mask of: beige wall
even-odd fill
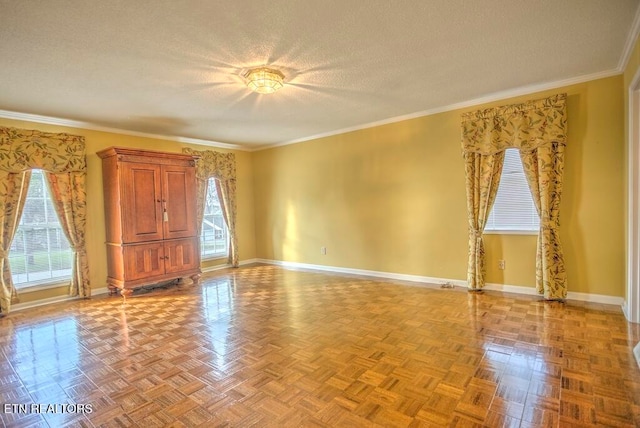
[[[199,150],[214,150],[222,152],[230,152],[224,149],[180,143],[172,141],[140,137],[88,130],[41,124],[0,118],[0,126],[8,126],[52,132],[63,132],[84,136],[86,141],[87,159],[87,248],[90,266],[90,280],[93,289],[106,287],[106,257],[101,159],[95,153],[110,146],[120,146],[171,152],[180,152],[183,147],[190,147]],[[237,220],[240,260],[255,259],[255,244],[252,165],[251,152],[235,151],[237,166],[237,196],[238,216]],[[36,300],[66,295],[67,287],[29,293],[20,293],[20,303],[26,303]],[[218,264],[224,264],[227,260],[203,261],[203,267]]]
[[[624,91],[628,79],[626,74],[466,109],[438,114],[292,145],[254,152],[236,151],[238,178],[238,234],[241,260],[260,258],[462,280],[466,277],[467,243],[464,174],[460,148],[460,114],[477,108],[507,104],[564,92],[568,94],[569,143],[566,152],[565,181],[561,218],[561,236],[564,245],[570,291],[624,297],[624,199],[625,194]],[[105,288],[106,266],[101,168],[96,152],[112,145],[178,152],[186,146],[198,149],[227,150],[161,140],[4,119],[0,119],[0,125],[55,132],[65,132],[86,136],[88,158],[88,246],[92,288]],[[488,282],[534,287],[536,236],[486,235]],[[66,288],[22,294],[21,302],[65,295]],[[637,45],[629,67],[640,65],[640,55]],[[506,259],[506,270],[497,270],[498,259]],[[327,247],[327,255],[320,255],[320,246]]]
[[[462,280],[466,279],[467,231],[464,174],[460,145],[460,116],[464,111],[538,98],[561,92],[568,93],[568,145],[566,151],[565,180],[561,217],[561,236],[564,246],[570,291],[616,296],[624,296],[624,183],[623,76],[613,77],[461,110],[448,112],[286,146],[255,152],[253,161],[256,220],[256,255],[261,258]],[[488,273],[487,282],[534,287],[536,236],[490,235],[486,237]],[[499,259],[506,259],[506,269],[500,272],[496,266]],[[320,255],[320,246],[327,246],[327,255]]]

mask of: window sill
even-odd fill
[[[15,286],[18,293],[26,293],[39,291],[69,286],[70,282],[70,278],[68,279],[58,279],[54,281],[50,282],[49,281],[22,286]]]
[[[534,230],[486,230],[482,233],[484,234],[497,235],[538,235],[539,231],[538,230],[532,231]]]

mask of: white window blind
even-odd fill
[[[63,232],[57,215],[54,209],[45,180],[44,173],[40,170],[33,170],[23,212],[10,249],[9,256],[12,278],[16,288],[22,288],[33,285],[62,280],[71,277],[72,261],[72,252],[67,239]]]
[[[228,233],[226,224],[223,215],[214,178],[209,178],[203,220],[201,236],[201,257],[208,258],[222,257],[228,255]]]
[[[539,219],[523,169],[518,149],[507,149],[505,155],[503,169],[495,202],[484,231],[521,232],[537,232],[539,228]]]

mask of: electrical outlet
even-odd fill
[[[505,260],[499,260],[498,263],[498,267],[500,270],[504,270],[505,268]]]
[[[326,255],[327,253],[327,248],[323,246],[323,247],[320,248],[320,251],[321,255]]]

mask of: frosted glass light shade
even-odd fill
[[[249,88],[254,91],[263,94],[271,94],[283,87],[284,76],[280,71],[265,67],[253,69],[248,71],[245,76]]]

